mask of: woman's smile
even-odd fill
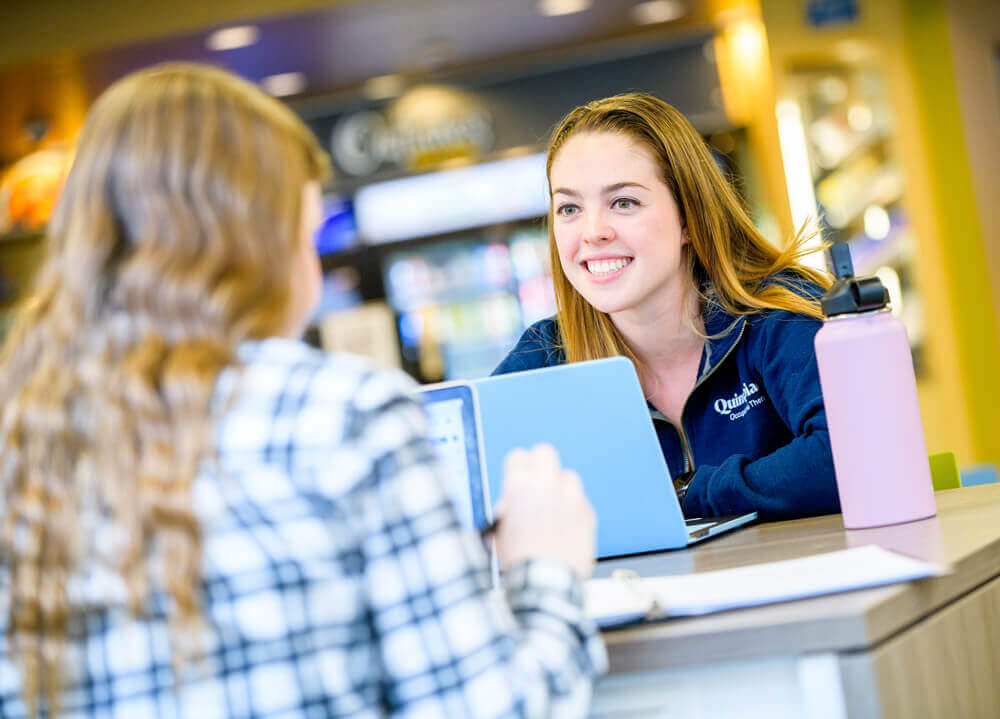
[[[632,262],[634,258],[628,257],[613,257],[611,258],[595,258],[586,260],[581,263],[585,270],[589,272],[593,280],[600,283],[609,282],[617,279]]]

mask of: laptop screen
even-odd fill
[[[462,524],[471,530],[481,529],[489,523],[485,502],[484,481],[475,400],[472,389],[466,385],[452,385],[443,387],[421,389],[424,411],[428,421],[428,436],[444,472],[444,478]]]

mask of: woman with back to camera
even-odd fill
[[[558,314],[531,326],[493,374],[620,355],[634,361],[683,510],[688,517],[728,515],[756,511],[766,520],[838,512],[839,506],[813,340],[821,324],[818,298],[830,279],[800,263],[805,238],[801,235],[784,250],[775,249],[756,229],[701,138],[687,120],[669,104],[643,93],[605,98],[574,109],[557,126],[548,150],[547,169],[551,198],[549,221],[550,251]]]
[[[139,72],[116,83],[95,102],[82,131],[73,166],[49,230],[49,248],[31,302],[23,309],[0,357],[0,629],[0,716],[284,717],[416,715],[430,717],[583,716],[593,679],[606,665],[603,644],[583,612],[580,580],[593,566],[595,520],[575,474],[561,470],[551,447],[515,452],[509,458],[497,541],[507,597],[490,592],[487,556],[476,538],[462,532],[424,435],[424,418],[402,373],[375,370],[357,357],[324,355],[296,340],[316,302],[321,272],[310,237],[320,218],[320,185],[328,162],[306,127],[285,106],[227,72],[195,65],[167,65]]]

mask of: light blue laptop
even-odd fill
[[[752,521],[757,514],[684,520],[633,364],[626,358],[609,358],[462,382],[422,387],[432,441],[449,466],[460,513],[466,523],[481,529],[491,518],[491,508],[501,494],[503,459],[510,449],[546,442],[557,447],[563,466],[577,471],[598,518],[597,555],[601,558],[683,547]],[[452,430],[461,425],[461,436]],[[460,483],[467,482],[464,495]]]

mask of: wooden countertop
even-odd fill
[[[755,525],[707,541],[689,549],[601,561],[594,576],[608,576],[614,569],[629,568],[647,576],[706,571],[786,559],[871,544],[950,567],[950,574],[918,581],[682,619],[644,624],[605,632],[612,674],[735,659],[825,651],[866,650],[897,634],[958,597],[1000,575],[1000,483],[937,492],[938,516],[922,521],[867,530],[844,530],[840,515]]]

